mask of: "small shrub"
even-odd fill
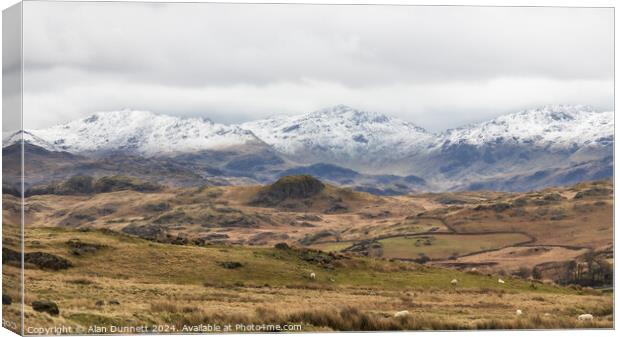
[[[226,261],[222,262],[217,263],[222,267],[228,269],[237,269],[242,267],[243,265],[242,263],[234,261]]]

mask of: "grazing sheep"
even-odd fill
[[[545,318],[546,317],[550,317],[552,315],[549,313],[544,313]]]
[[[518,309],[516,311],[516,315],[519,316],[523,314],[522,310]]]
[[[472,269],[471,267],[471,272],[476,272],[477,270],[476,266],[475,268],[474,266]]]
[[[317,279],[316,278],[316,274],[313,272],[310,273],[310,278],[313,280]]]
[[[585,321],[590,321],[594,319],[593,315],[589,314],[583,314],[578,316],[578,320]]]
[[[458,280],[456,279],[452,279],[451,284],[453,285],[457,285],[458,284]]]
[[[409,316],[409,311],[405,310],[404,311],[400,311],[395,313],[394,316],[395,318],[396,316],[396,318]]]
[[[498,278],[498,283],[503,284],[505,284],[505,281],[500,278],[499,280]]]

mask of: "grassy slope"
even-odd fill
[[[155,243],[119,234],[104,233],[100,231],[82,232],[56,228],[38,228],[28,231],[26,241],[35,240],[41,242],[35,247],[28,245],[26,251],[44,251],[65,257],[72,261],[75,267],[67,270],[55,272],[69,275],[107,277],[123,279],[131,278],[139,282],[156,283],[231,285],[242,283],[247,286],[256,285],[286,286],[305,285],[339,287],[356,287],[390,289],[428,287],[451,288],[450,280],[458,278],[460,287],[469,287],[531,291],[529,282],[517,279],[511,280],[504,285],[498,284],[496,279],[486,276],[469,274],[447,269],[425,267],[413,264],[361,258],[340,259],[332,270],[304,261],[293,251],[284,251],[271,248],[261,248],[210,246],[204,247],[171,245]],[[84,242],[103,244],[109,247],[100,252],[82,257],[70,256],[65,241],[76,238]],[[542,285],[536,291],[545,292],[570,292],[564,288]],[[218,264],[226,261],[241,262],[243,267],[236,269],[225,269]],[[308,276],[312,271],[317,274],[317,280],[311,280]]]

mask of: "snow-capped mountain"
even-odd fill
[[[256,136],[282,153],[293,157],[303,162],[314,162],[318,161],[331,162],[360,162],[365,163],[382,162],[402,158],[422,150],[434,141],[434,135],[411,123],[377,113],[357,110],[343,104],[301,115],[280,117],[244,123],[241,127],[252,131]]]
[[[409,169],[413,171],[430,173],[435,184],[470,189],[485,188],[490,186],[496,189],[517,190],[563,183],[568,184],[589,179],[601,179],[609,174],[613,160],[609,160],[613,154],[614,132],[613,112],[598,112],[587,106],[548,105],[501,116],[489,121],[473,124],[460,128],[449,130],[439,135],[436,141],[423,156],[418,156]],[[517,176],[519,183],[515,183]]]
[[[92,152],[125,151],[133,154],[154,155],[169,153],[198,151],[208,149],[218,149],[234,146],[242,146],[248,143],[260,141],[249,131],[233,125],[218,124],[206,119],[198,118],[181,118],[158,114],[146,111],[124,110],[118,111],[96,113],[90,117],[45,129],[26,131],[26,134],[36,135],[38,141],[34,144],[50,150],[61,150],[73,153]]]
[[[446,131],[440,135],[435,145],[444,146],[451,144],[467,144],[479,146],[486,144],[495,144],[502,142],[560,149],[578,146],[595,145],[604,145],[613,140],[614,126],[613,112],[598,112],[589,106],[578,105],[574,106],[564,105],[549,105],[541,107],[522,111],[501,116],[488,121]]]
[[[375,187],[385,184],[386,190],[401,191],[422,186],[431,190],[470,189],[489,188],[503,190],[524,190],[610,177],[613,171],[614,112],[599,112],[588,106],[551,105],[504,115],[491,120],[433,134],[411,123],[377,113],[357,110],[344,104],[301,115],[277,117],[253,121],[238,125],[225,125],[199,118],[181,118],[140,111],[127,110],[96,113],[90,117],[45,129],[23,131],[23,139],[27,142],[50,151],[66,151],[87,158],[115,160],[105,154],[126,154],[146,159],[136,172],[150,172],[149,167],[160,160],[167,167],[183,167],[204,177],[242,178],[246,181],[265,182],[286,172],[311,171],[328,177],[345,172],[345,177],[338,176],[338,181],[357,186]],[[4,146],[20,141],[22,133],[4,135]],[[101,166],[102,170],[111,167],[107,164]],[[121,172],[126,166],[119,166]]]

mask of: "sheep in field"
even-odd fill
[[[505,281],[500,278],[499,280],[498,278],[498,283],[503,284],[505,284]]]
[[[396,318],[409,316],[409,311],[405,310],[404,311],[400,311],[395,313],[394,316]]]
[[[589,314],[583,314],[578,316],[578,320],[585,321],[589,321],[593,320],[593,315]]]
[[[455,286],[458,284],[458,280],[456,279],[452,279],[451,283],[454,287]]]
[[[310,278],[313,280],[317,279],[316,278],[316,274],[313,272],[310,273]]]
[[[516,315],[519,316],[523,314],[522,310],[518,309],[516,311]]]

